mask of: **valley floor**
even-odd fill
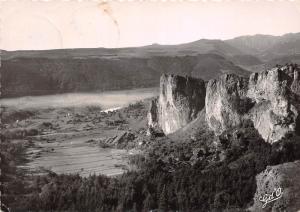
[[[108,176],[117,175],[122,173],[129,168],[127,160],[129,155],[135,150],[117,148],[122,142],[127,142],[127,138],[123,139],[124,135],[130,135],[134,139],[145,133],[146,119],[145,121],[147,105],[139,104],[131,105],[132,109],[130,111],[130,106],[116,111],[109,111],[103,112],[101,108],[93,106],[87,107],[79,107],[18,110],[10,108],[3,108],[3,114],[7,122],[4,126],[3,134],[14,143],[22,143],[25,147],[25,156],[26,160],[20,164],[19,168],[25,169],[27,174],[41,174],[49,172],[73,174],[77,173],[85,177],[94,174],[103,174]],[[28,117],[24,118],[27,113]],[[123,145],[127,147],[127,143]]]

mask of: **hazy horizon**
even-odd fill
[[[187,43],[203,39],[215,39],[226,40],[241,36],[261,34],[278,36],[283,34],[300,32],[300,1],[227,1],[169,2],[150,1],[142,2],[106,2],[84,1],[80,2],[54,1],[48,1],[42,2],[26,0],[22,1],[0,1],[0,21],[1,27],[0,38],[0,49],[9,51],[20,50],[40,50],[86,48],[120,48],[145,46],[153,44],[168,45]]]

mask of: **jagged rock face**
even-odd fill
[[[296,131],[297,127],[299,108],[299,97],[298,93],[299,83],[299,69],[287,67],[277,68],[259,73],[252,73],[249,79],[233,75],[224,75],[215,80],[210,80],[207,86],[206,99],[206,117],[209,127],[218,135],[227,130],[233,127],[239,126],[242,122],[248,119],[253,121],[254,126],[265,140],[271,143],[275,142],[284,137],[287,133]]]
[[[254,203],[250,210],[251,211],[296,211],[300,210],[300,177],[299,179],[300,171],[300,161],[296,161],[294,162],[286,163],[274,166],[268,166],[265,171],[261,172],[256,178],[257,189],[254,198]],[[273,194],[273,198],[277,198],[277,200],[265,204],[268,196],[264,195],[270,195]]]
[[[260,74],[256,73],[251,75],[249,82],[249,86],[248,95],[250,98],[254,99],[257,104],[269,104],[265,111],[259,110],[255,110],[252,115],[252,119],[255,127],[259,132],[265,140],[273,141],[277,141],[281,139],[286,133],[290,132],[295,131],[296,123],[296,119],[298,115],[297,109],[292,103],[292,94],[288,84],[290,84],[290,78],[286,69],[280,69],[276,68],[269,71],[264,72]]]
[[[242,114],[240,103],[244,102],[243,95],[244,97],[247,85],[244,79],[234,75],[226,74],[228,75],[223,75],[218,79],[211,80],[208,82],[206,94],[206,117],[209,127],[214,130],[217,135],[220,135],[224,130],[241,124],[242,118],[241,114]]]
[[[176,76],[172,75],[162,75],[160,79],[160,92],[159,97],[157,102],[153,101],[151,104],[150,109],[148,116],[148,123],[149,127],[155,127],[158,125],[166,135],[172,133],[186,125],[197,117],[198,112],[204,107],[205,103],[205,82],[201,79],[197,79],[189,77]]]

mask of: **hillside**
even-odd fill
[[[3,60],[1,69],[2,73],[2,93],[3,97],[8,97],[30,95],[40,95],[70,92],[102,90],[111,90],[158,86],[157,82],[162,73],[172,73],[182,75],[190,75],[207,80],[228,72],[247,76],[247,72],[221,56],[213,54],[203,54],[194,56],[166,56],[142,57],[84,58],[48,58],[36,57],[26,58],[22,57],[7,59]]]

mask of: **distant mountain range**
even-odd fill
[[[273,59],[284,56],[291,55],[300,54],[300,33],[290,33],[282,36],[260,35],[248,36],[244,36],[238,37],[230,40],[224,41],[228,44],[234,47],[247,54],[254,55],[259,58],[263,60],[268,60]]]
[[[189,43],[177,45],[161,45],[157,44],[141,47],[106,49],[108,48],[75,49],[12,51],[1,51],[2,66],[1,71],[2,97],[8,97],[30,95],[39,95],[70,92],[101,90],[109,90],[156,86],[159,78],[162,73],[185,75],[200,77],[206,80],[217,77],[223,73],[235,73],[239,75],[248,75],[250,71],[261,71],[276,64],[280,64],[300,61],[300,33],[292,33],[281,36],[260,35],[248,36],[243,36],[224,41],[203,39]]]

